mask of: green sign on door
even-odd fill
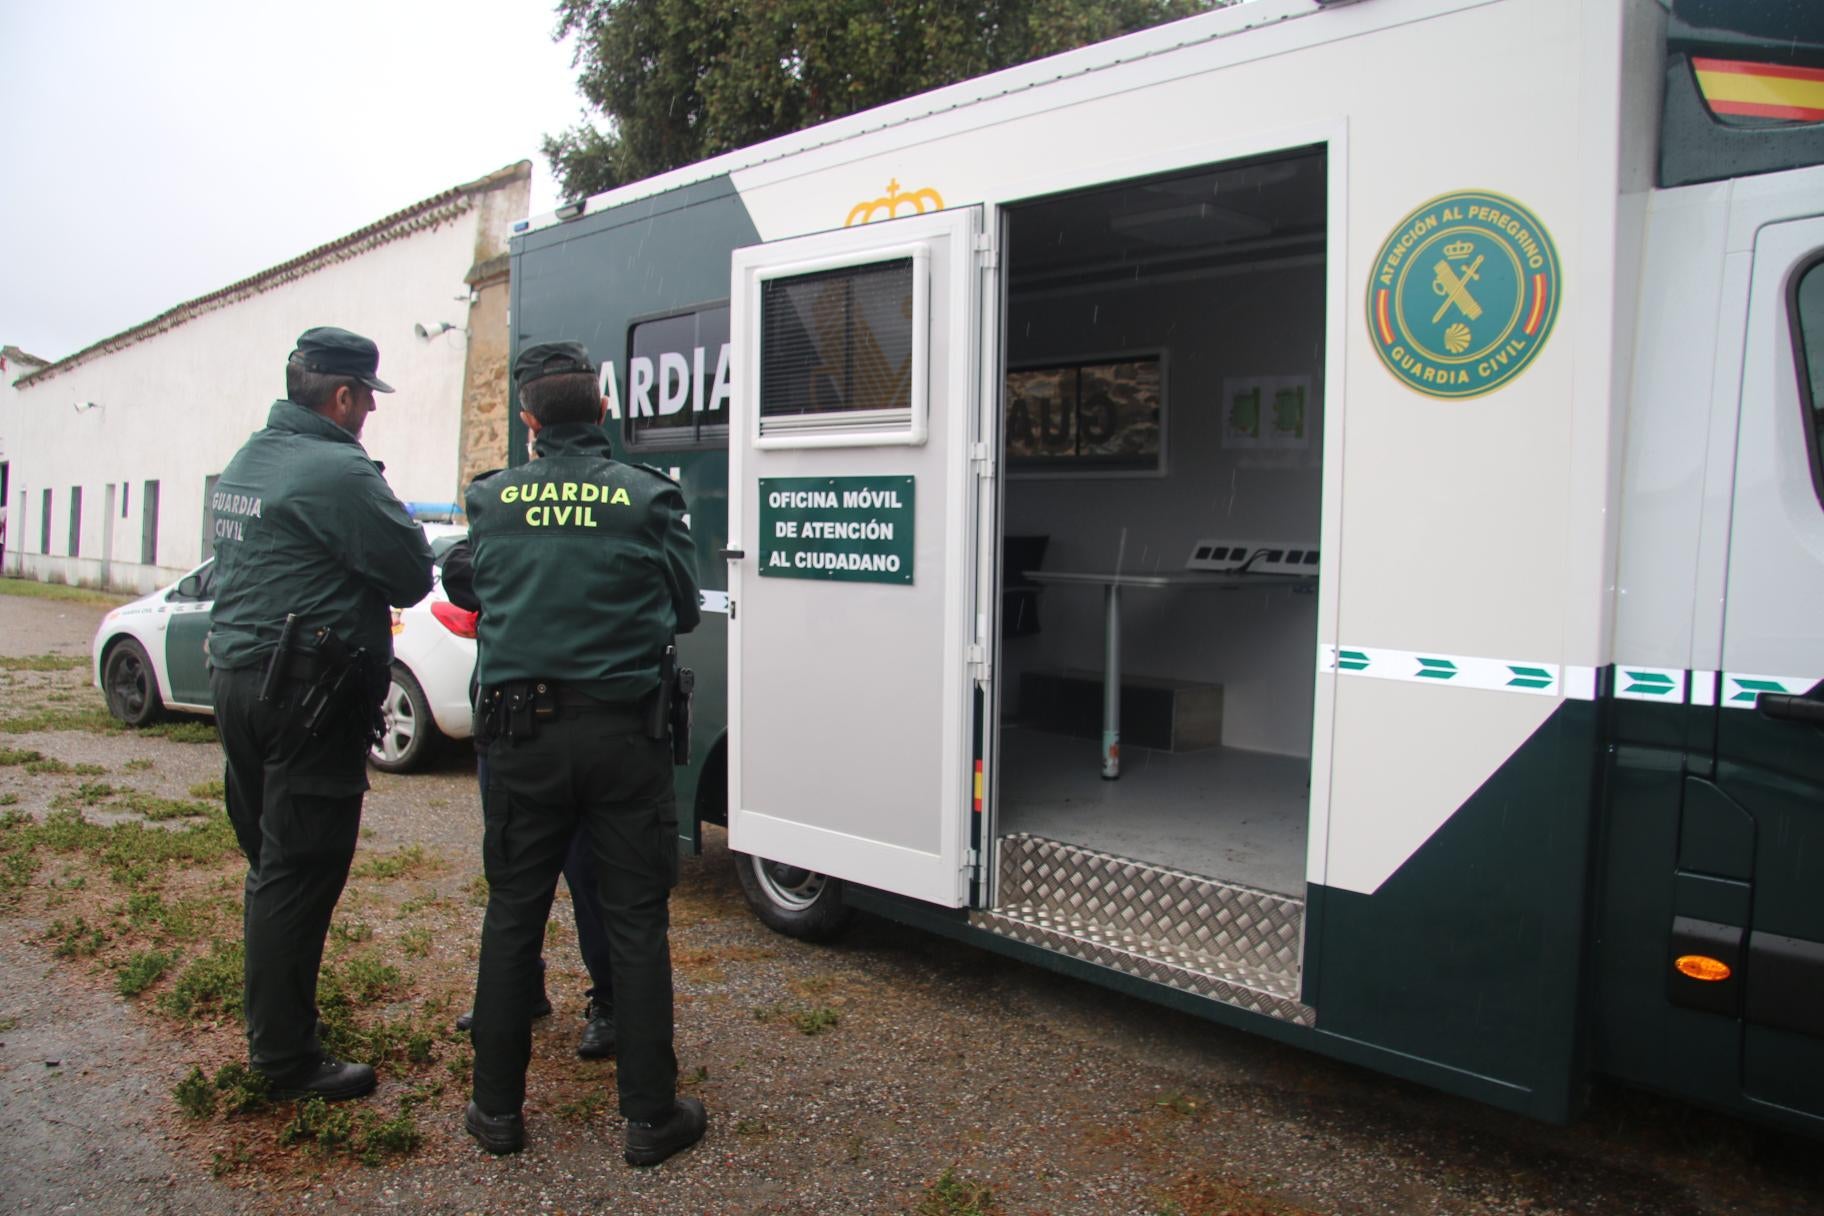
[[[760,572],[762,576],[848,581],[908,583],[913,582],[915,478],[905,477],[760,478]]]

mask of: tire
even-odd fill
[[[382,736],[371,746],[369,759],[374,768],[388,773],[405,773],[421,768],[435,753],[443,737],[434,720],[426,696],[416,679],[402,664],[394,663],[391,668],[391,677],[382,706],[385,726]]]
[[[103,669],[103,691],[108,711],[118,720],[131,727],[141,727],[160,721],[166,715],[155,672],[144,646],[128,637],[117,642],[107,654]]]
[[[853,913],[842,901],[842,881],[825,875],[746,854],[731,852],[744,896],[761,921],[776,932],[805,941],[825,941],[834,938],[845,928]]]

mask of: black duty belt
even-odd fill
[[[531,703],[539,716],[549,716],[557,712],[608,716],[630,720],[644,720],[645,698],[635,701],[607,701],[589,694],[560,680],[546,678],[510,681],[482,687],[481,696],[484,703],[496,695],[508,703],[521,696]]]

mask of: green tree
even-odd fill
[[[939,0],[558,0],[558,38],[575,33],[580,92],[606,122],[605,131],[586,124],[545,139],[543,148],[567,198],[576,198],[940,86],[1220,6],[1229,0],[980,0],[972,4]]]

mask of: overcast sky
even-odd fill
[[[0,173],[0,340],[51,361],[365,225],[391,212],[521,159],[534,162],[532,213],[547,211],[559,201],[539,147],[542,137],[578,123],[585,105],[575,90],[570,43],[553,43],[553,0],[333,0],[280,4],[257,0],[91,0],[78,4],[0,0],[0,113],[6,116]]]

